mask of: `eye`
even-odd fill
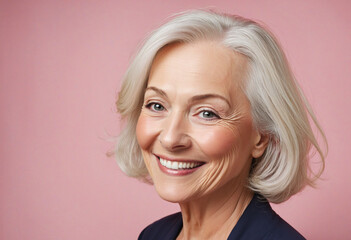
[[[165,108],[160,103],[150,102],[152,103],[148,103],[145,107],[152,110],[152,111],[156,111],[157,112],[165,110]]]
[[[208,110],[204,110],[200,112],[199,116],[202,118],[209,120],[215,119],[219,119],[219,116],[212,111]]]

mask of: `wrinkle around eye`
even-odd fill
[[[216,124],[223,126],[230,129],[233,133],[237,133],[239,126],[240,125],[242,121],[246,116],[243,111],[241,111],[238,109],[237,108],[234,112],[229,115],[230,116],[223,117],[216,122]]]

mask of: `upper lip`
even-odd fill
[[[163,155],[158,154],[154,154],[157,158],[161,158],[165,160],[171,161],[184,162],[191,162],[206,163],[203,161],[195,160],[187,158],[185,159],[186,158],[179,159],[181,158],[175,158],[167,157]]]

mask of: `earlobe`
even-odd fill
[[[269,136],[265,134],[259,133],[258,133],[256,138],[255,140],[255,144],[252,151],[252,157],[254,158],[258,158],[262,156],[264,152],[267,147],[269,140]]]

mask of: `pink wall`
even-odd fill
[[[66,239],[135,239],[143,227],[161,217],[178,210],[177,206],[163,201],[158,197],[153,188],[123,175],[114,161],[103,154],[113,145],[105,140],[118,133],[119,119],[115,112],[114,105],[115,94],[120,84],[120,80],[137,45],[150,30],[158,26],[170,14],[191,8],[214,6],[219,10],[238,14],[265,22],[276,34],[285,48],[293,68],[328,136],[330,147],[324,179],[315,190],[309,188],[282,205],[273,206],[284,218],[310,239],[351,239],[350,223],[351,165],[349,154],[351,139],[351,105],[350,90],[351,62],[350,1],[281,1],[277,0],[259,1],[250,0],[242,1],[167,1],[161,0],[139,1],[34,1],[21,1],[1,0],[0,5],[0,168],[0,239],[12,240],[33,239],[37,240]]]

